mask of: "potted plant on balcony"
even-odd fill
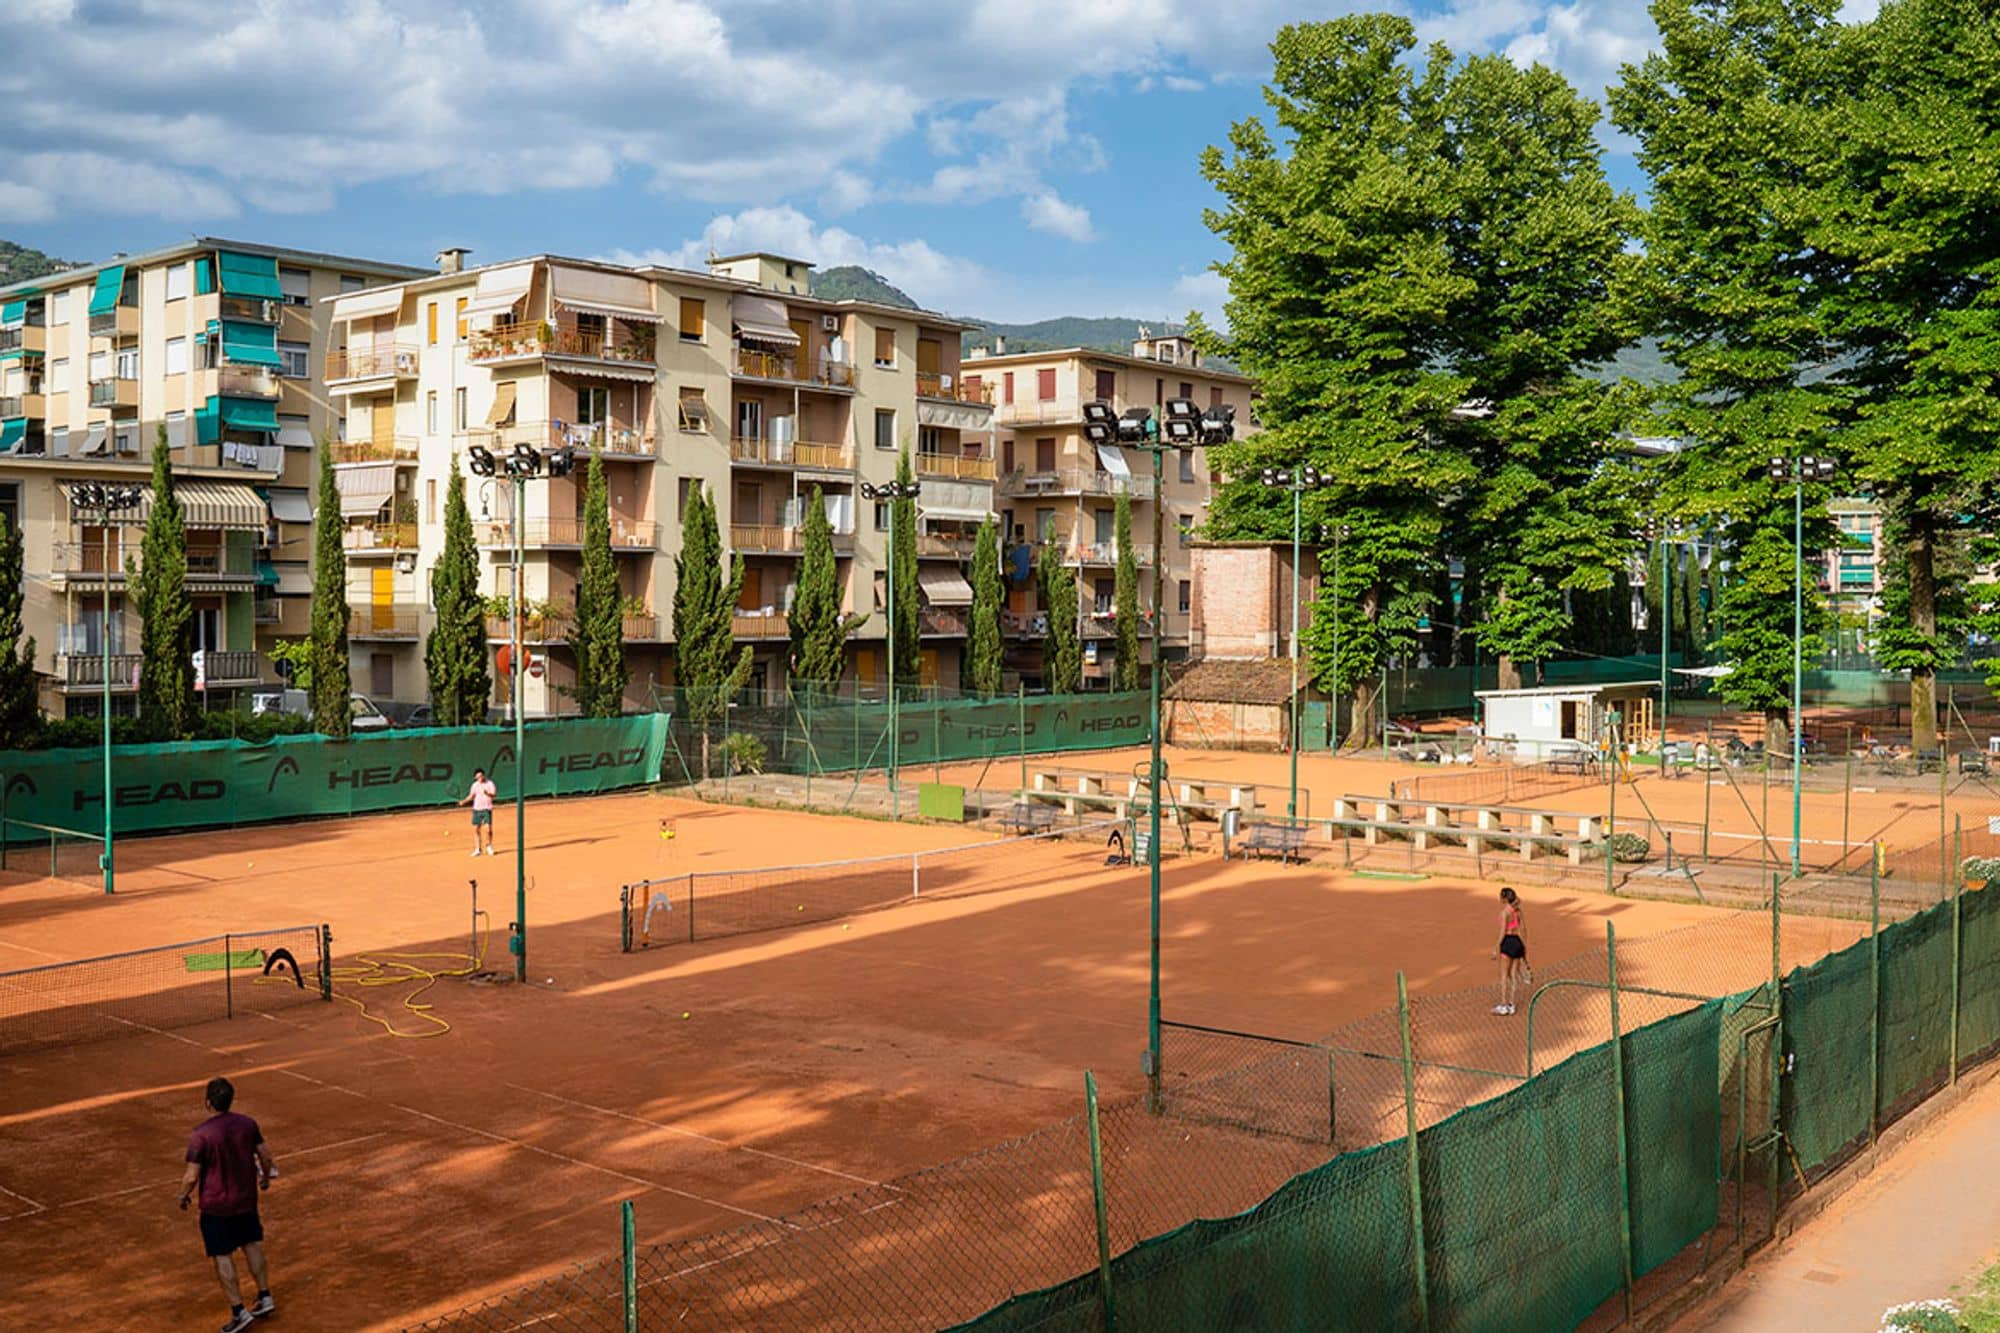
[[[657,328],[650,324],[627,325],[627,339],[617,347],[615,355],[622,360],[650,362],[655,359]]]

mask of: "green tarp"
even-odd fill
[[[212,294],[215,290],[213,267],[210,259],[205,257],[195,260],[195,273],[196,295]]]
[[[221,288],[224,295],[279,301],[283,296],[278,276],[276,260],[268,256],[258,256],[224,251],[219,253]]]
[[[194,416],[197,433],[197,444],[214,444],[220,440],[220,400],[212,397],[207,399],[195,409]]]
[[[26,298],[20,298],[0,302],[0,326],[11,326],[24,323],[26,312]]]
[[[262,745],[234,741],[118,746],[111,767],[115,832],[200,828],[315,816],[393,810],[453,803],[465,794],[474,768],[484,767],[499,785],[503,803],[514,795],[516,755],[512,728],[412,729],[337,741],[316,735],[284,736]],[[601,792],[657,781],[667,726],[665,714],[528,723],[525,753],[526,792],[531,797]],[[0,781],[6,819],[88,830],[101,826],[104,796],[103,767],[99,751],[0,752]]]
[[[274,326],[225,319],[221,324],[221,344],[224,357],[231,362],[276,367],[281,365]]]
[[[26,425],[25,419],[12,419],[0,423],[0,453],[9,453],[15,450],[25,437]]]
[[[92,317],[112,313],[119,306],[124,284],[125,270],[124,265],[114,265],[98,271],[88,312]]]
[[[274,403],[266,400],[224,397],[219,400],[221,422],[227,429],[256,432],[275,432],[278,428]]]

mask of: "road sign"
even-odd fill
[[[527,667],[527,673],[531,678],[540,679],[544,677],[544,660],[530,657]]]
[[[192,660],[194,679],[193,689],[197,692],[205,692],[206,685],[205,662],[205,650],[195,650]]]

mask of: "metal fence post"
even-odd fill
[[[1952,916],[1952,951],[1949,1062],[1949,1084],[1955,1086],[1959,1067],[1959,1044],[1961,1003],[1962,919],[1962,876],[1959,870],[1962,839],[1962,815],[1954,815],[1951,870]]]
[[[1107,1202],[1104,1180],[1097,1087],[1092,1072],[1085,1070],[1085,1089],[1090,1159],[1098,1259],[1100,1300],[1103,1317],[1103,1326],[1107,1332],[1115,1327],[1115,1304],[1111,1265]]]
[[[233,1019],[233,962],[231,946],[231,936],[225,932],[224,938],[225,1004],[225,1017]]]
[[[1871,922],[1870,945],[1871,1010],[1870,1021],[1870,1118],[1869,1137],[1871,1146],[1877,1141],[1879,1118],[1881,971],[1880,948],[1880,897],[1881,857],[1876,854],[1880,842],[1871,845]]]
[[[1397,999],[1403,1061],[1405,1103],[1407,1179],[1413,1242],[1413,1272],[1418,1313],[1418,1326],[1426,1331],[1431,1327],[1421,1177],[1414,1082],[1414,1062],[1410,1014],[1405,975],[1400,970],[1397,974]]]
[[[695,872],[690,871],[688,875],[687,902],[688,941],[692,943],[695,939]]]
[[[1328,1144],[1337,1147],[1336,1052],[1330,1048],[1327,1053],[1328,1081]]]
[[[330,1002],[332,997],[331,933],[329,924],[322,924],[320,928],[320,987],[322,999]]]
[[[624,1328],[627,1333],[637,1333],[639,1327],[637,1297],[636,1251],[636,1234],[634,1204],[629,1198],[621,1203],[621,1226]]]
[[[1629,1154],[1624,1083],[1624,1071],[1614,922],[1606,920],[1606,928],[1611,1030],[1611,1046],[1616,1122],[1616,1146],[1618,1163],[1621,1249],[1623,1268],[1624,1317],[1630,1323],[1633,1314],[1634,1292],[1633,1232],[1631,1211]]]

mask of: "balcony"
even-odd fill
[[[88,688],[101,689],[105,682],[105,657],[100,653],[78,653],[57,656],[55,664],[55,672],[60,688],[67,690]],[[111,687],[118,690],[133,690],[143,658],[139,653],[112,653],[109,657],[109,674]]]
[[[622,636],[627,643],[662,643],[668,640],[666,618],[648,613],[642,614],[626,614],[622,620]]]
[[[0,420],[25,418],[42,419],[46,417],[46,396],[38,391],[16,396],[0,396]]]
[[[781,640],[790,638],[788,616],[781,612],[762,614],[738,612],[733,618],[733,634],[736,639],[759,641]]]
[[[781,352],[752,349],[739,346],[734,351],[733,372],[739,378],[768,380],[852,390],[857,370],[853,364],[820,357],[816,363],[797,352]]]
[[[18,325],[0,328],[0,354],[16,351],[38,356],[45,353],[47,329],[42,325]]]
[[[1047,618],[1045,612],[1022,613],[1004,609],[1001,614],[1002,632],[1011,637],[1044,637],[1047,632]]]
[[[415,551],[418,541],[417,525],[413,522],[394,522],[370,521],[350,524],[343,529],[342,540],[343,548],[348,554],[356,556],[389,555],[404,551]]]
[[[921,557],[932,558],[970,559],[974,553],[976,546],[976,537],[919,532],[916,538],[917,554]]]
[[[348,631],[350,640],[414,641],[419,637],[422,607],[415,604],[372,604],[350,610]]]
[[[1072,542],[1059,534],[1054,534],[1039,544],[1043,546],[1053,545],[1057,547],[1063,564],[1073,566],[1115,566],[1118,560],[1116,542]],[[1150,548],[1139,546],[1135,544],[1133,553],[1135,566],[1149,569],[1153,563],[1153,554]]]
[[[345,382],[393,380],[398,381],[416,379],[419,367],[419,351],[415,346],[372,344],[328,353],[324,360],[324,378],[329,388]]]
[[[256,683],[264,679],[263,655],[253,651],[230,651],[208,650],[203,655],[203,675],[207,686]]]
[[[235,296],[224,294],[219,297],[219,314],[223,319],[270,324],[274,325],[280,322],[282,303],[275,300]]]
[[[188,580],[239,580],[253,576],[256,571],[256,557],[254,551],[246,547],[190,545],[186,550],[186,570]]]
[[[263,366],[224,364],[218,367],[218,391],[225,396],[274,399],[280,397],[281,381],[276,369]]]
[[[89,337],[94,338],[120,339],[137,337],[140,329],[140,311],[135,306],[120,306],[108,312],[89,315]]]
[[[732,551],[744,554],[797,554],[802,550],[803,529],[778,525],[754,525],[732,524],[730,528],[730,543]],[[831,535],[831,545],[837,553],[851,553],[854,545],[854,533],[835,530]]]
[[[1155,481],[1149,476],[1124,476],[1099,470],[1071,468],[1035,471],[1015,470],[999,480],[999,494],[1010,497],[1024,497],[1070,495],[1091,496],[1114,496],[1123,490],[1136,501],[1149,501],[1155,496]]]
[[[953,454],[919,453],[915,460],[916,472],[921,476],[951,479],[993,481],[996,476],[996,466],[991,458]]]
[[[631,330],[599,332],[570,328],[544,321],[532,321],[473,331],[469,339],[467,359],[474,364],[491,364],[538,359],[551,356],[646,365],[656,364],[656,346],[651,325],[638,326],[646,330],[643,334]]]
[[[962,637],[968,633],[968,609],[957,607],[926,606],[920,609],[919,626],[921,635],[941,637]]]
[[[89,383],[89,407],[94,408],[104,408],[119,411],[137,410],[139,397],[139,383],[137,379],[116,378],[92,379]]]
[[[585,521],[579,518],[530,518],[521,521],[520,539],[524,549],[580,548],[584,545]],[[610,521],[610,545],[614,551],[651,551],[655,545],[655,526],[654,522],[631,519],[614,513]],[[481,546],[491,548],[511,548],[515,540],[512,524],[506,520],[489,520],[482,524],[478,535]]]
[[[419,455],[419,438],[414,436],[389,436],[365,440],[333,442],[328,447],[334,465],[391,461],[396,462],[416,462]]]
[[[554,607],[530,612],[522,618],[520,629],[523,644],[543,644],[566,642],[571,634],[574,612],[568,607]],[[514,634],[514,623],[511,615],[488,615],[484,618],[488,641],[511,642]]]
[[[735,436],[730,441],[731,462],[741,465],[826,471],[850,471],[855,465],[852,447],[832,444],[795,441],[783,442],[759,438]]]
[[[999,425],[1042,425],[1081,422],[1081,403],[1077,399],[1024,400],[1000,404],[995,411]]]
[[[614,460],[622,458],[649,460],[658,457],[658,440],[650,429],[640,430],[603,423],[527,422],[496,427],[479,427],[462,432],[467,446],[480,445],[496,453],[509,452],[520,442],[541,448],[573,447],[586,453],[593,447],[600,448],[605,458]]]
[[[991,405],[994,399],[993,386],[989,384],[970,385],[963,378],[919,371],[916,375],[916,392],[918,396],[976,405]]]

